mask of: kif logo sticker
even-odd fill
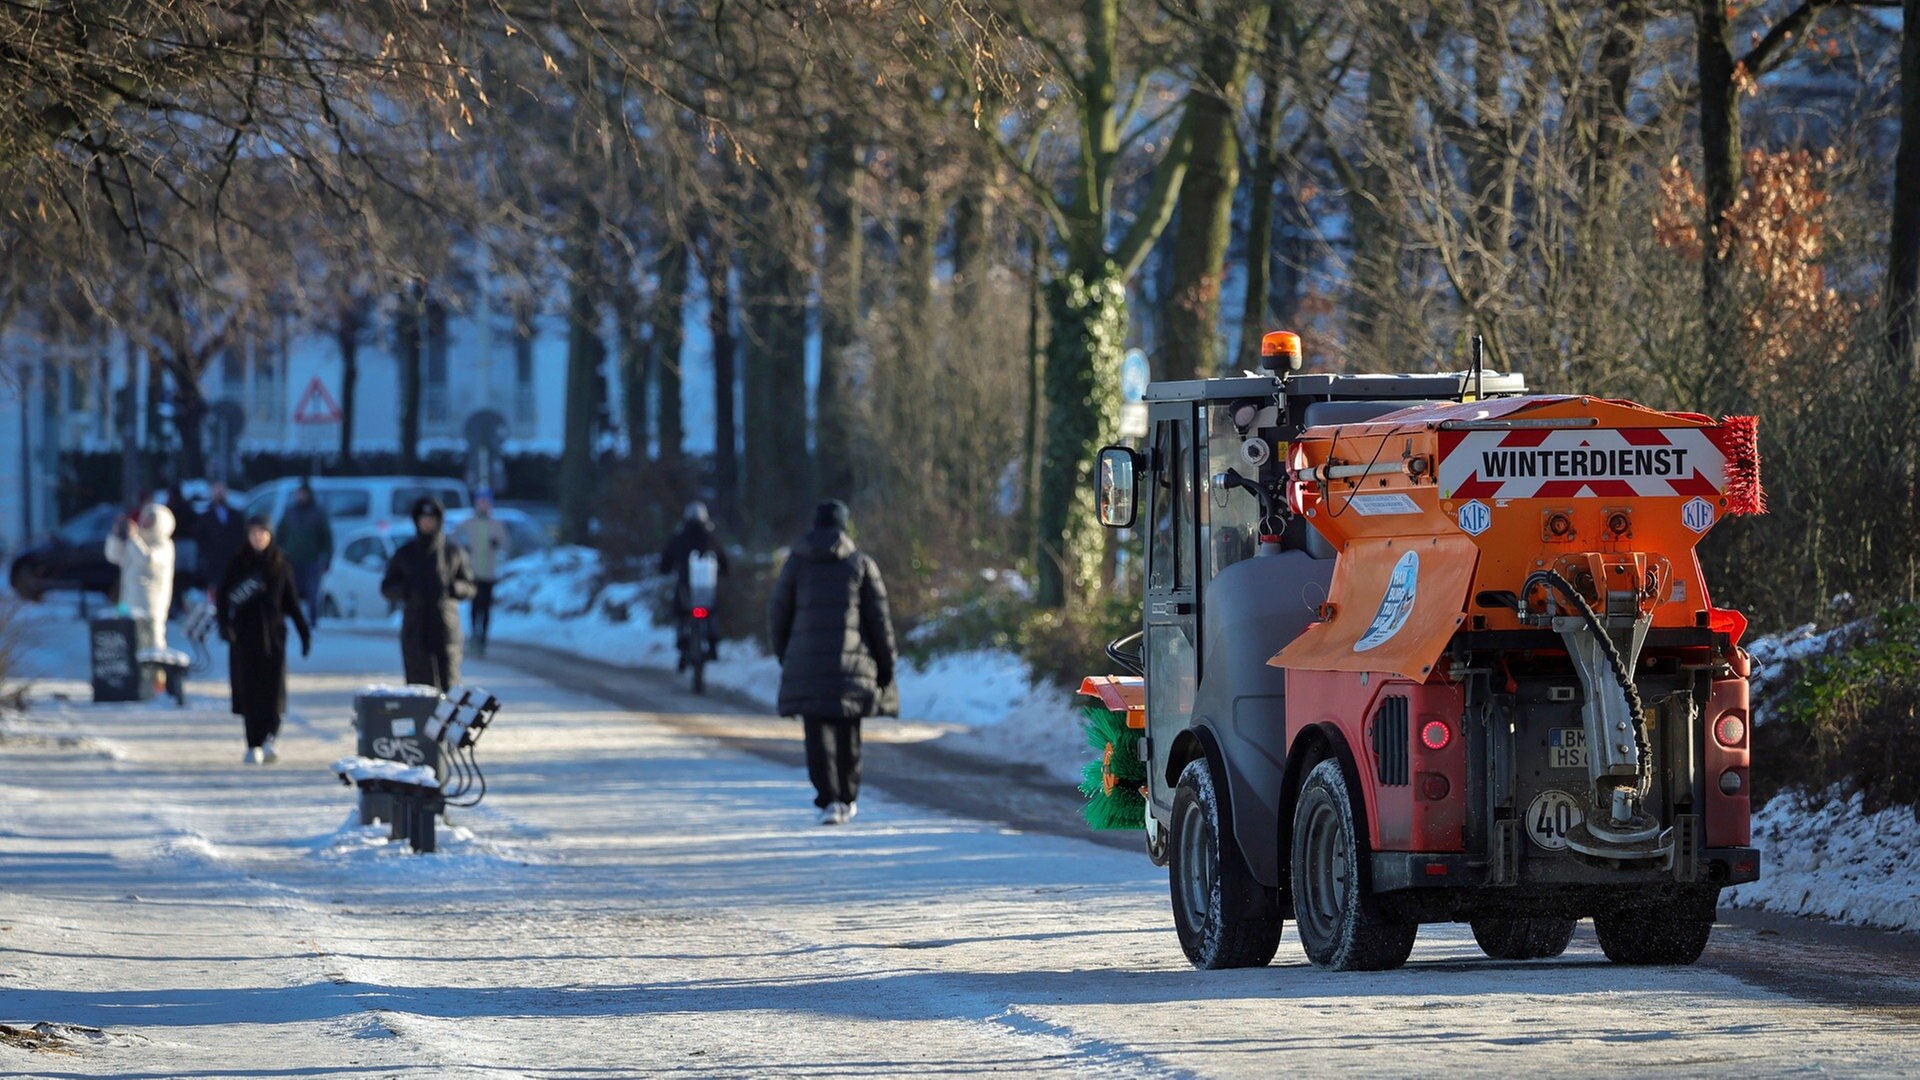
[[[1494,499],[1600,497],[1718,496],[1726,484],[1726,458],[1705,428],[1566,429],[1530,428],[1513,430],[1443,433],[1443,456],[1437,473],[1443,499]]]
[[[1364,635],[1354,644],[1354,653],[1365,652],[1384,644],[1395,636],[1409,620],[1416,601],[1419,561],[1417,552],[1411,550],[1403,554],[1394,567],[1379,609]]]

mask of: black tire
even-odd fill
[[[1369,890],[1367,835],[1338,759],[1328,759],[1315,766],[1303,783],[1297,800],[1291,847],[1291,877],[1295,924],[1304,951],[1314,965],[1335,971],[1388,970],[1403,966],[1417,937],[1418,924],[1396,922],[1384,917]]]
[[[1624,909],[1594,915],[1596,935],[1604,953],[1615,964],[1638,966],[1684,966],[1694,964],[1702,954],[1711,934],[1714,920],[1713,901],[1683,899]]]
[[[13,590],[20,599],[30,602],[38,602],[43,598],[46,588],[44,573],[35,565],[29,562],[20,562],[11,567],[10,583]]]
[[[1257,967],[1269,964],[1277,950],[1283,924],[1274,892],[1255,881],[1229,830],[1222,827],[1224,808],[1205,758],[1187,764],[1175,792],[1168,848],[1169,882],[1175,925],[1183,952],[1197,969]]]
[[[1504,960],[1527,960],[1559,957],[1568,946],[1577,924],[1577,919],[1549,917],[1485,917],[1471,920],[1471,927],[1476,941],[1487,957]]]

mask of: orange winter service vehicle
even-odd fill
[[[1134,530],[1146,546],[1142,630],[1108,649],[1132,674],[1088,680],[1097,708],[1121,708],[1136,727],[1141,783],[1104,786],[1143,801],[1148,853],[1169,869],[1176,928],[1190,961],[1204,968],[1266,964],[1289,917],[1311,961],[1333,969],[1391,969],[1408,959],[1420,923],[1466,921],[1488,956],[1518,960],[1559,955],[1580,919],[1591,918],[1605,954],[1619,964],[1691,964],[1706,946],[1720,889],[1758,878],[1759,853],[1751,847],[1745,619],[1712,603],[1694,548],[1725,516],[1762,510],[1753,420],[1654,411],[1626,401],[1527,393],[1520,377],[1483,372],[1400,375],[1300,374],[1293,335],[1269,335],[1269,374],[1150,385],[1146,445],[1102,450],[1098,497],[1103,523]]]

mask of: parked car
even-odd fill
[[[442,477],[396,476],[327,477],[317,476],[309,479],[318,503],[337,527],[365,522],[406,524],[413,503],[423,496],[433,496],[449,509],[471,507],[471,497],[464,481]],[[251,490],[247,504],[247,515],[263,514],[277,524],[285,514],[302,479],[295,477],[272,480]],[[336,552],[342,550],[340,537],[336,536]]]
[[[323,617],[352,619],[378,618],[392,613],[393,605],[382,596],[379,587],[388,561],[394,550],[414,534],[411,523],[396,524],[363,523],[340,531],[335,536],[335,557],[322,579],[321,588]]]
[[[394,551],[414,535],[412,523],[404,520],[390,523],[365,523],[349,527],[336,535],[336,557],[322,580],[322,615],[350,619],[383,617],[392,613],[395,607],[381,595],[379,588],[387,562]],[[536,522],[517,510],[495,508],[494,516],[506,525],[509,539],[508,559],[549,549],[553,542]],[[451,533],[472,514],[471,510],[449,510],[444,527]]]
[[[15,593],[23,599],[35,601],[52,589],[85,589],[112,598],[118,589],[120,572],[118,567],[106,560],[104,548],[105,542],[122,511],[111,503],[100,503],[76,515],[57,527],[46,542],[25,550],[12,561],[9,580]]]

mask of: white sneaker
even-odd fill
[[[822,825],[834,825],[842,823],[845,819],[845,804],[834,802],[820,809],[818,823]]]
[[[841,804],[842,811],[840,818],[840,823],[846,823],[856,816],[857,812],[857,803],[851,802]]]
[[[261,748],[262,763],[271,764],[279,761],[274,738],[268,737]]]
[[[249,747],[242,759],[243,764],[260,764],[264,762],[264,756],[261,748],[257,747]]]

